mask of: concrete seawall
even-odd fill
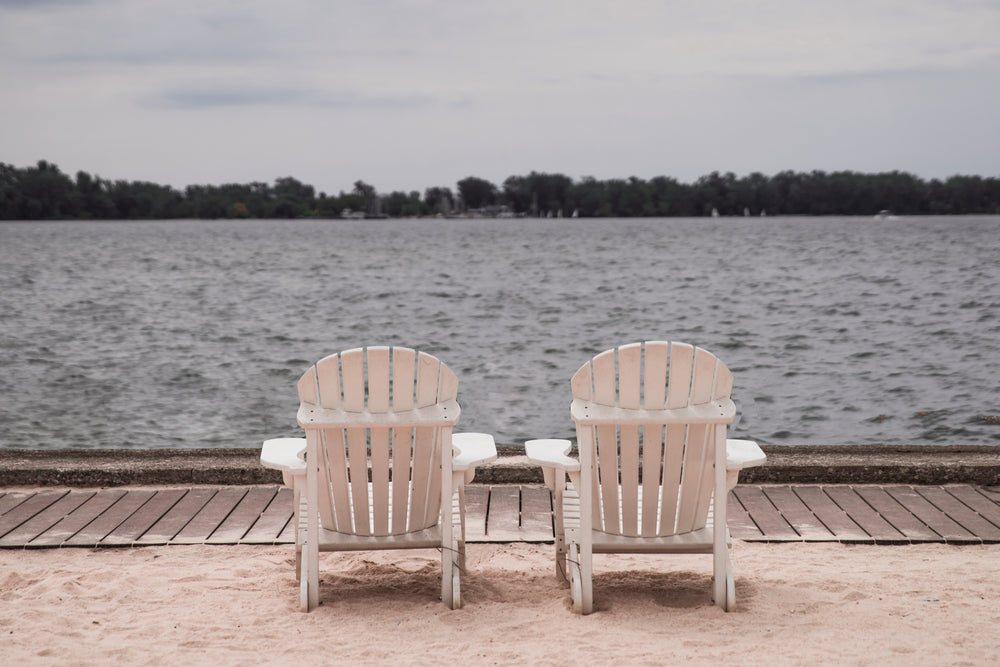
[[[279,472],[263,468],[259,462],[259,448],[237,449],[112,450],[0,450],[0,487],[72,486],[83,487],[208,484],[213,485],[273,484],[282,482]],[[960,483],[990,486],[1000,485],[1000,447],[860,445],[856,446],[763,446],[769,461],[763,466],[746,470],[741,475],[741,481],[748,483],[893,484],[941,484]],[[521,447],[501,447],[498,461],[479,470],[475,482],[492,484],[525,484],[542,483],[541,471],[524,457]]]

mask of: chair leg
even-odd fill
[[[305,576],[301,576],[302,572],[302,567],[307,567],[308,558],[300,550],[296,553],[300,563],[300,575],[299,579],[300,591],[300,610],[303,612],[310,612],[310,595],[309,576],[307,571]]]
[[[301,498],[301,485],[297,485],[293,487],[293,506],[294,510],[292,519],[294,528],[295,538],[295,555],[296,581],[301,582],[302,574],[302,548],[304,527],[300,524]]]
[[[462,607],[461,592],[461,588],[460,584],[462,567],[456,566],[453,568],[452,579],[452,600],[451,609],[458,609]]]
[[[453,556],[455,560],[453,564],[452,579],[452,600],[451,609],[457,609],[462,607],[460,584],[461,575],[465,569],[466,563],[464,532],[464,521],[463,525],[457,528],[453,535]]]
[[[593,591],[592,568],[592,553],[584,549],[580,549],[580,556],[581,590],[581,613],[585,615],[592,613],[593,609]]]
[[[733,571],[728,549],[724,547],[720,552],[713,553],[713,595],[714,603],[725,611],[732,611],[735,607],[735,593]]]
[[[453,604],[454,586],[453,582],[455,554],[450,550],[450,543],[441,550],[442,567],[441,568],[441,588],[442,602],[449,608],[454,608]]]
[[[557,580],[564,585],[569,585],[565,527],[563,511],[563,493],[561,488],[553,492],[553,502],[554,508],[553,512],[554,526],[555,558],[555,567]]]
[[[572,610],[576,613],[583,613],[582,576],[580,569],[579,556],[579,551],[575,543],[570,543],[568,564],[569,570],[569,581],[572,605]]]
[[[726,588],[726,604],[724,608],[727,612],[735,610],[736,599],[735,596],[735,586],[732,565],[728,558],[727,561]]]

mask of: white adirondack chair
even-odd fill
[[[592,573],[593,553],[713,553],[714,601],[727,611],[735,607],[735,590],[728,548],[725,501],[729,489],[735,486],[740,468],[762,464],[766,457],[754,441],[726,439],[727,425],[735,418],[735,407],[730,397],[733,381],[730,371],[710,352],[681,343],[650,342],[627,345],[600,353],[585,364],[573,377],[571,415],[576,424],[579,460],[568,456],[572,444],[566,440],[536,440],[526,442],[527,457],[543,467],[547,486],[553,490],[555,503],[557,574],[565,581],[567,568],[574,612],[586,614],[593,610]]]
[[[304,612],[318,605],[318,553],[324,551],[437,548],[442,552],[442,601],[452,609],[461,606],[460,572],[464,565],[464,485],[475,476],[475,467],[497,458],[492,435],[470,433],[453,435],[452,430],[459,417],[456,376],[435,357],[403,347],[369,347],[350,350],[321,359],[302,376],[297,385],[301,404],[296,418],[307,434],[305,439],[285,438],[265,441],[260,458],[264,466],[282,470],[285,483],[292,487],[295,503],[297,570],[300,581],[300,603]]]

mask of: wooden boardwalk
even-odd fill
[[[179,488],[141,488],[0,490],[0,548],[111,547],[187,544],[283,544],[293,542],[291,491],[277,486],[226,486]],[[851,543],[903,544],[918,542],[943,542],[961,544],[1000,543],[1000,488],[969,485],[920,486],[842,485],[741,485],[728,497],[729,526],[734,539],[759,542],[828,541]],[[539,486],[477,486],[467,487],[467,541],[472,542],[552,542],[553,535],[551,494]]]

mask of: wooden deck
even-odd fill
[[[224,486],[218,487],[0,490],[0,548],[105,547],[187,544],[281,544],[293,542],[291,491],[277,486]],[[848,543],[904,544],[918,542],[943,542],[961,544],[1000,543],[1000,488],[969,485],[920,486],[840,485],[741,485],[728,497],[729,523],[733,538],[749,541],[781,542],[802,541],[832,541]],[[478,486],[467,487],[467,541],[472,542],[549,542],[553,540],[551,496],[545,488],[534,486]]]

